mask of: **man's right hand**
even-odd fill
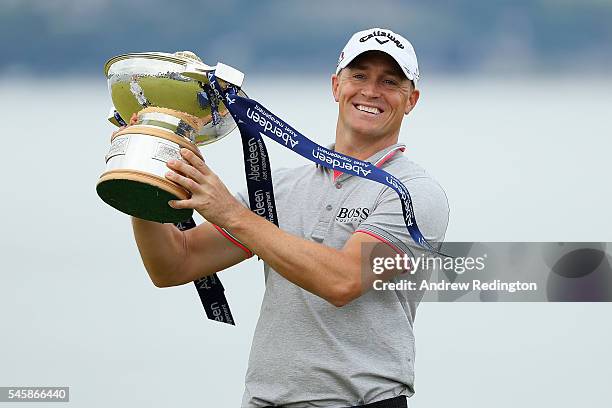
[[[172,224],[164,224],[132,217],[132,225],[136,242],[144,265],[153,283],[158,287],[174,286],[184,284],[215,273],[241,262],[249,257],[244,250],[233,244],[225,237],[210,223],[206,222],[196,227],[186,231],[181,231]],[[135,112],[131,117],[128,125],[118,128],[113,135],[124,129],[137,123],[138,117]]]

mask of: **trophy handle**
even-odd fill
[[[228,65],[218,62],[215,71],[215,75],[217,78],[222,80],[239,88],[241,88],[244,80],[244,73]]]
[[[217,78],[235,86],[241,89],[244,79],[244,73],[228,65],[218,62],[215,68],[215,75]],[[208,79],[206,74],[211,71],[205,70],[194,64],[188,64],[185,69],[182,75],[196,80],[203,83],[207,83]]]
[[[206,75],[209,71],[201,68],[194,64],[187,64],[184,71],[180,74],[193,79],[200,82],[205,83],[209,81]]]

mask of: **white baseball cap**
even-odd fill
[[[349,40],[340,54],[336,70],[336,75],[358,56],[363,53],[369,51],[381,51],[391,56],[398,64],[408,79],[414,82],[415,87],[419,77],[419,72],[416,54],[411,43],[402,36],[387,29],[373,28],[355,33]]]

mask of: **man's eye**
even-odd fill
[[[395,86],[397,85],[397,81],[391,79],[387,79],[383,81],[385,85]]]
[[[353,78],[358,79],[364,79],[365,77],[365,75],[363,74],[355,74],[354,73]]]

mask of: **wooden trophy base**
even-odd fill
[[[167,204],[169,200],[177,200],[188,199],[189,195],[182,189],[165,179],[149,174],[132,170],[117,170],[104,173],[100,178],[96,188],[98,194],[103,201],[122,212],[141,219],[163,223],[176,223],[188,220],[193,214],[193,209],[174,209]]]

